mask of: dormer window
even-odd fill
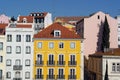
[[[60,37],[61,35],[61,31],[59,30],[54,30],[54,37]]]
[[[25,18],[23,18],[23,23],[27,23],[27,19]]]

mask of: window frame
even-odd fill
[[[13,64],[10,62],[13,62],[9,59],[7,59],[6,62],[6,66],[11,66]],[[8,61],[9,61],[9,62],[8,63]]]
[[[37,45],[38,48],[41,49],[43,44],[42,42],[38,42]]]
[[[12,47],[11,46],[7,46],[6,49],[7,54],[11,54],[12,52]]]
[[[6,74],[6,78],[10,79],[11,77],[11,72],[7,72]]]
[[[12,36],[13,35],[9,34],[7,36],[7,42],[12,42]]]
[[[25,79],[30,79],[30,72],[26,71],[28,72],[25,72]],[[26,75],[27,75],[27,76],[26,77]]]
[[[16,42],[21,42],[21,35],[16,35]]]
[[[16,54],[20,54],[21,52],[21,46],[16,46]]]
[[[26,37],[26,42],[31,42],[31,35],[27,34]]]
[[[30,46],[26,46],[26,54],[30,54],[31,52],[31,47]]]
[[[4,62],[3,61],[3,56],[0,56],[0,63]]]
[[[25,62],[25,66],[30,66],[30,59],[26,59]]]
[[[1,50],[3,50],[3,42],[0,42],[0,46],[2,46],[0,49]]]
[[[54,47],[54,42],[49,42],[49,49],[53,49]]]
[[[59,42],[59,48],[62,49],[64,48],[64,43],[63,42]]]
[[[73,49],[75,49],[75,42],[71,42],[70,44],[70,48]]]

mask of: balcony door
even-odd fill
[[[15,71],[15,78],[20,78],[21,74],[18,70],[16,73]]]
[[[59,64],[63,64],[64,60],[64,55],[59,55]]]
[[[51,54],[49,56],[49,64],[54,64],[54,56],[55,55]]]
[[[42,75],[42,69],[38,68],[40,69],[37,69],[37,75]]]
[[[49,75],[54,75],[54,69],[49,69]]]
[[[39,54],[37,56],[37,61],[41,62],[42,60],[42,56],[43,55]]]
[[[74,76],[75,74],[75,69],[70,69],[70,75]]]

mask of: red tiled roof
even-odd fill
[[[59,23],[53,23],[53,24],[44,29],[40,32],[39,33],[34,35],[34,38],[55,38],[57,37],[54,37],[54,32],[52,31],[56,30],[60,30],[61,31],[61,35],[62,36],[56,38],[66,38],[75,39],[80,39],[81,37],[77,34],[75,33],[77,32],[72,31],[67,28],[63,26]]]
[[[33,23],[34,18],[31,16],[19,16],[19,20],[18,23],[22,23],[24,18],[28,19],[27,20],[27,23]]]
[[[90,56],[101,56],[105,55],[112,56],[120,56],[120,48],[115,48],[117,49],[112,49],[107,52],[97,52],[93,54],[89,55]]]
[[[5,27],[9,24],[0,24],[0,28],[7,28]]]
[[[32,25],[28,25],[18,24],[17,23],[16,28],[32,28]]]
[[[5,35],[5,28],[6,28],[8,24],[0,24],[0,35]]]

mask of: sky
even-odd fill
[[[19,15],[29,15],[29,13],[34,12],[48,12],[52,13],[53,18],[59,16],[89,16],[89,15],[98,11],[102,11],[109,14],[114,17],[118,15],[120,15],[120,0],[0,0],[0,14],[4,14],[10,17],[14,16],[17,17]]]

